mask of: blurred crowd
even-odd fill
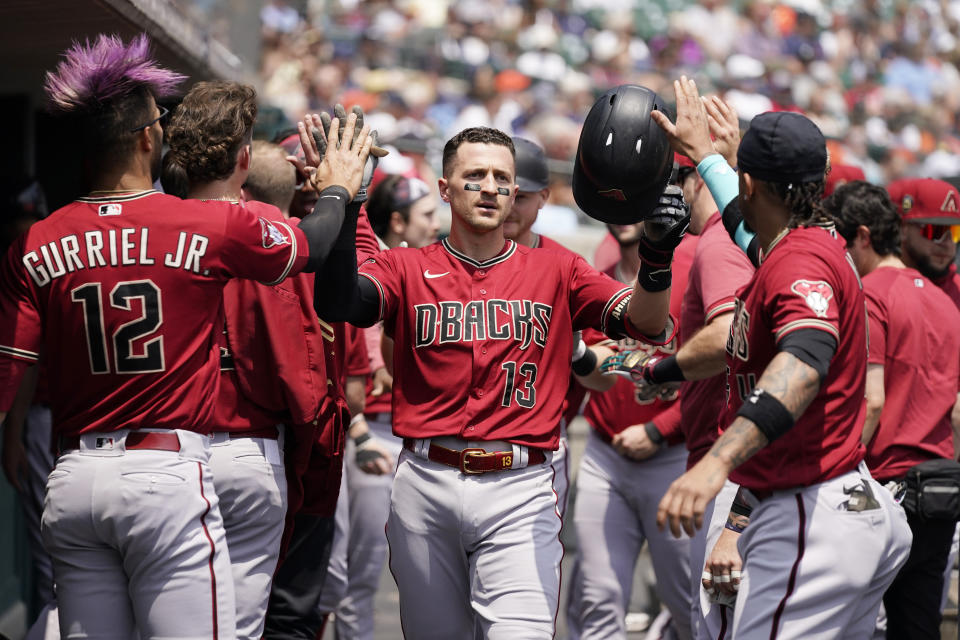
[[[719,92],[736,106],[743,123],[764,110],[797,109],[812,118],[829,138],[834,162],[861,166],[871,182],[884,183],[904,176],[951,177],[960,174],[960,72],[960,2],[953,0],[804,0],[776,1],[680,0],[309,0],[298,5],[289,0],[269,0],[261,13],[263,39],[260,66],[262,99],[292,121],[308,110],[329,110],[333,102],[356,103],[378,114],[374,121],[384,141],[406,151],[434,154],[444,139],[466,126],[486,124],[542,143],[561,178],[575,154],[580,124],[594,98],[609,87],[624,83],[645,84],[672,102],[671,80],[684,73],[695,78],[703,92]],[[556,189],[560,205],[568,194]]]

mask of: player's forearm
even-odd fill
[[[353,416],[362,415],[365,409],[366,389],[366,376],[348,376],[345,385],[345,397],[349,411]]]
[[[25,371],[15,398],[9,412],[5,413],[5,419],[0,418],[5,430],[15,432],[17,439],[22,432],[30,406],[33,402],[39,377],[39,364],[29,365]]]
[[[780,403],[794,422],[802,415],[817,394],[821,380],[815,369],[801,361],[795,356],[786,352],[780,352],[771,361],[755,387],[754,395],[761,391]],[[714,444],[708,455],[729,472],[744,462],[772,439],[765,434],[772,434],[775,438],[792,427],[792,423],[772,421],[759,425],[751,419],[739,414]],[[751,403],[754,399],[752,394],[744,403]]]
[[[884,378],[884,365],[868,364],[866,379],[866,415],[860,441],[866,446],[873,437],[878,426],[885,401]]]
[[[576,377],[582,386],[592,391],[604,392],[613,387],[616,382],[616,377],[611,375],[606,375],[601,372],[597,365],[588,375],[577,375]],[[607,358],[614,354],[613,350],[599,345],[586,347],[591,350],[596,357],[597,364],[601,363]]]
[[[334,185],[327,188],[322,191],[312,213],[300,221],[299,227],[306,237],[309,249],[309,257],[304,271],[311,272],[320,271],[336,245],[346,218],[350,196],[346,189],[338,185]],[[355,208],[359,211],[359,205]]]
[[[725,348],[728,337],[733,316],[732,311],[716,316],[704,327],[683,344],[676,356],[677,362],[686,380],[700,380],[712,377],[724,373],[726,366],[726,353]]]
[[[663,335],[667,327],[669,315],[670,293],[669,287],[662,291],[652,292],[644,290],[638,281],[634,284],[633,293],[627,307],[627,320],[638,333],[649,338],[658,343],[666,342],[669,337]]]

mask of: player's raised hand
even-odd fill
[[[738,590],[741,579],[742,561],[737,548],[737,541],[741,534],[725,527],[721,532],[717,542],[706,560],[702,575],[702,584],[705,590],[712,594],[724,594],[728,596],[734,596]]]
[[[657,110],[651,111],[651,117],[665,132],[675,151],[690,158],[697,165],[702,159],[716,151],[710,137],[710,129],[705,109],[694,81],[682,75],[679,80],[674,81],[677,110],[676,124],[671,123],[667,115]]]
[[[352,198],[358,194],[364,177],[364,170],[373,141],[369,133],[369,125],[364,125],[357,134],[357,114],[350,113],[342,130],[339,126],[339,120],[335,118],[331,121],[326,140],[326,150],[315,173],[310,177],[314,187],[318,192],[335,184],[344,187]],[[323,127],[318,116],[311,116],[310,120],[314,128]],[[306,123],[299,123],[305,127],[301,134],[301,141],[314,135],[306,135]]]
[[[733,106],[717,95],[712,95],[701,98],[707,115],[710,132],[713,137],[713,145],[717,152],[721,154],[731,167],[737,167],[737,152],[740,140],[739,116]]]

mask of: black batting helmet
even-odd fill
[[[666,105],[656,93],[645,87],[634,85],[622,85],[608,91],[596,101],[587,116],[580,136],[572,183],[574,197],[579,207],[590,216],[606,223],[631,224],[642,220],[652,211],[668,182],[673,166],[673,153],[665,133],[649,115],[655,109],[667,113]]]

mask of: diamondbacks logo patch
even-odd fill
[[[826,317],[828,313],[830,301],[833,297],[833,291],[829,284],[824,281],[811,281],[802,279],[794,282],[791,287],[791,291],[802,297],[810,309],[813,310],[817,317]]]
[[[946,213],[958,213],[958,205],[953,191],[951,188],[947,193],[941,206],[940,211]]]
[[[277,246],[290,244],[291,240],[276,226],[271,222],[263,218],[259,218],[261,226],[263,247],[267,249]]]
[[[99,206],[98,213],[101,216],[116,216],[121,215],[122,211],[122,205],[117,203],[112,203],[108,204],[103,204]]]

